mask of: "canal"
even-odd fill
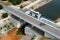
[[[43,15],[41,16],[47,18],[51,20],[55,20],[60,17],[60,0],[53,0],[53,1],[43,6],[36,9],[34,10],[36,11],[38,11]]]

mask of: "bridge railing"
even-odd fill
[[[44,23],[49,26],[58,30],[60,30],[60,26],[56,25],[54,22],[49,20],[45,18],[40,18],[40,22]]]

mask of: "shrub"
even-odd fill
[[[34,40],[35,36],[35,35],[30,39],[33,40]]]
[[[19,28],[16,33],[17,35],[21,34],[25,35],[25,29],[24,28],[26,27],[23,26]]]
[[[16,30],[16,35],[18,35],[22,34],[22,31],[18,30],[17,32]]]
[[[24,6],[22,5],[20,6],[21,10]]]

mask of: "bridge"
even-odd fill
[[[2,5],[3,5],[4,8],[3,9],[7,11],[7,12],[12,14],[16,16],[29,23],[33,25],[39,29],[44,31],[45,32],[46,32],[54,36],[59,39],[60,39],[60,30],[57,29],[59,28],[55,28],[57,27],[55,26],[60,27],[58,26],[54,24],[50,21],[46,19],[41,17],[40,19],[37,19],[27,14],[25,14],[27,13],[22,11],[16,10],[5,5],[0,3]],[[40,25],[41,23],[46,24],[44,25]]]

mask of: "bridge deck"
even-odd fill
[[[59,40],[60,38],[60,30],[57,30],[52,27],[48,26],[41,26],[40,24],[41,22],[29,16],[24,13],[14,9],[8,7],[3,5],[5,7],[3,9],[7,11],[9,11],[7,12],[15,15],[20,18],[29,23],[42,30],[58,38]]]

